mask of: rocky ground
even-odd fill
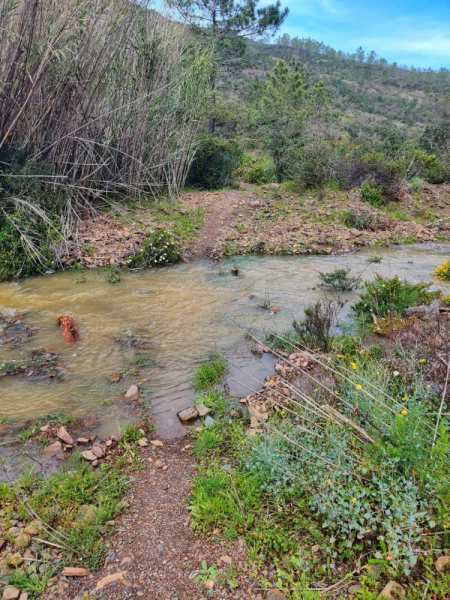
[[[220,258],[236,254],[261,253],[294,255],[348,253],[364,246],[408,242],[446,241],[450,236],[450,186],[425,184],[418,195],[405,194],[402,200],[382,210],[361,201],[359,190],[310,192],[303,194],[285,193],[275,183],[259,187],[242,184],[244,189],[214,192],[187,192],[182,194],[178,203],[167,206],[152,203],[143,208],[133,208],[127,216],[103,214],[84,222],[61,256],[63,264],[79,263],[88,267],[126,266],[129,256],[140,252],[144,238],[152,228],[164,227],[172,230],[182,247],[185,260],[196,258]]]
[[[214,538],[206,539],[196,535],[191,526],[189,513],[187,509],[191,478],[195,470],[195,460],[191,454],[188,437],[156,446],[150,445],[140,450],[140,455],[145,461],[145,469],[136,473],[132,480],[128,497],[130,510],[117,524],[115,537],[107,541],[109,549],[104,566],[100,571],[79,577],[62,576],[55,578],[42,598],[56,600],[96,598],[106,600],[136,598],[159,600],[185,600],[207,598],[213,593],[215,598],[246,599],[263,599],[262,593],[258,589],[258,581],[251,577],[245,566],[245,547],[238,542],[231,544]],[[194,581],[202,567],[202,560],[218,567],[219,575],[213,588],[202,587]],[[233,590],[227,582],[230,577],[239,587]]]

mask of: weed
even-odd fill
[[[382,262],[383,258],[380,256],[379,256],[368,257],[367,262],[370,264],[379,264]]]
[[[378,207],[382,206],[386,202],[383,196],[383,192],[382,188],[373,186],[367,183],[362,186],[361,191],[361,199],[365,202],[367,202],[373,206]]]
[[[206,560],[202,560],[201,564],[201,568],[199,569],[199,573],[194,581],[198,583],[203,587],[208,580],[212,580],[215,581],[217,577],[218,573],[218,567],[214,564],[208,567]]]
[[[256,304],[257,304],[257,306],[265,310],[268,310],[272,305],[271,303],[269,294],[266,292],[264,299],[258,300]]]
[[[79,276],[75,279],[74,283],[85,283],[87,281],[86,274],[85,276],[84,274]]]
[[[205,363],[198,367],[195,373],[193,381],[193,386],[196,392],[209,390],[219,382],[226,371],[227,364],[224,358],[217,354],[213,354],[209,362]]]
[[[125,426],[122,436],[122,442],[126,444],[135,443],[142,438],[146,435],[139,429],[137,425],[131,425],[129,424]]]
[[[341,216],[341,220],[342,224],[349,228],[354,228],[361,231],[367,230],[375,225],[375,217],[371,213],[367,212],[356,211],[352,209],[342,212]]]
[[[132,255],[127,261],[130,268],[148,268],[156,266],[162,266],[166,264],[175,263],[180,261],[182,257],[172,234],[166,230],[153,230],[143,243],[141,253]]]
[[[330,288],[335,291],[351,291],[359,286],[361,282],[361,276],[356,277],[350,276],[351,269],[336,269],[332,272],[328,273],[319,272],[319,277],[322,281],[322,285]]]
[[[106,269],[105,270],[105,281],[110,284],[115,284],[121,281],[121,271],[120,267],[116,266],[112,266]]]
[[[303,343],[314,348],[318,348],[325,352],[331,351],[332,343],[339,314],[345,305],[345,302],[338,300],[329,300],[318,300],[313,304],[304,309],[305,317],[301,322],[294,319],[293,324],[294,331],[298,334]]]

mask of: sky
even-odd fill
[[[372,50],[390,62],[396,62],[401,65],[438,69],[442,67],[450,68],[450,0],[281,0],[282,6],[289,6],[290,13],[280,30],[281,33],[287,33],[293,37],[310,37],[331,46],[337,50],[353,53],[361,45],[367,53]],[[270,4],[274,1],[262,0],[260,6]]]

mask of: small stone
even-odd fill
[[[208,415],[205,419],[204,423],[205,427],[209,427],[213,426],[215,422],[213,418]]]
[[[222,464],[222,468],[226,473],[230,473],[232,469],[231,465],[229,464],[224,464],[223,466]]]
[[[233,559],[229,556],[225,555],[220,557],[220,561],[224,563],[224,564],[231,565],[233,561]]]
[[[26,592],[22,592],[19,598],[19,600],[28,600],[28,593]]]
[[[47,424],[40,428],[40,431],[44,433],[46,433],[50,428],[50,423],[47,423]]]
[[[204,583],[204,587],[208,590],[212,590],[213,589],[215,584],[214,580],[210,579],[209,579]]]
[[[95,444],[92,448],[91,451],[97,458],[101,458],[104,457],[105,453],[103,448],[99,445]]]
[[[151,440],[150,443],[152,446],[157,447],[162,447],[165,445],[159,440]]]
[[[288,600],[286,596],[284,594],[277,590],[269,590],[266,596],[266,600]]]
[[[14,540],[14,543],[17,548],[25,548],[29,545],[30,541],[30,535],[24,532],[20,532]]]
[[[312,546],[312,551],[313,553],[317,553],[319,552],[321,548],[320,545],[316,544]]]
[[[83,445],[88,444],[90,443],[90,439],[88,438],[81,437],[77,439],[77,443]]]
[[[197,570],[192,571],[189,575],[188,578],[191,580],[195,579],[199,574],[199,571]]]
[[[362,590],[362,586],[358,584],[356,584],[349,587],[348,592],[350,595],[354,595],[358,592]]]
[[[97,468],[99,465],[99,459],[97,458],[92,462],[92,466],[95,468]]]
[[[154,463],[155,468],[162,469],[164,467],[164,463],[160,460],[156,460]]]
[[[106,441],[106,444],[105,444],[107,448],[110,448],[112,445],[113,443],[114,442],[110,439]]]
[[[9,565],[13,567],[17,567],[21,565],[23,561],[22,555],[18,552],[14,554],[9,556],[7,561]]]
[[[83,452],[82,451],[82,455],[85,460],[90,461],[92,462],[97,460],[97,457],[92,451],[88,450]]]
[[[187,408],[183,410],[178,413],[178,416],[181,421],[185,422],[198,418],[199,414],[195,407],[192,406]]]
[[[3,592],[3,600],[18,600],[20,596],[21,592],[19,589],[12,587],[6,587]]]
[[[147,439],[145,438],[140,438],[138,441],[138,445],[142,447],[147,447],[149,445]]]
[[[26,534],[33,535],[37,535],[41,532],[43,528],[42,523],[38,520],[33,520],[26,526],[24,530]]]
[[[57,434],[58,438],[66,444],[68,445],[72,445],[74,444],[74,440],[63,426],[61,426]]]
[[[435,563],[435,567],[438,572],[446,571],[450,571],[450,557],[448,556],[442,556],[437,559]]]
[[[406,591],[404,587],[391,579],[384,588],[381,593],[378,597],[381,600],[381,599],[385,600],[385,598],[390,599],[394,599],[399,596],[401,597],[406,596]]]
[[[127,392],[125,396],[125,400],[132,401],[138,400],[139,396],[139,391],[137,386],[133,384],[134,385],[131,385]]]
[[[62,571],[62,575],[66,577],[84,577],[90,575],[90,570],[85,568],[71,567],[65,567]]]
[[[195,430],[197,433],[201,433],[203,430],[203,428],[201,427],[196,427]]]
[[[282,307],[280,306],[273,306],[268,309],[273,313],[277,313],[282,311]]]
[[[197,404],[195,408],[196,408],[199,416],[202,417],[207,415],[212,412],[212,410],[204,405],[205,404]]]
[[[42,450],[42,455],[46,458],[51,458],[58,455],[62,455],[63,453],[62,446],[61,442],[57,441],[56,442],[46,447]]]
[[[116,375],[109,376],[108,378],[110,382],[115,383],[119,382],[121,378],[121,376],[120,374],[116,374]]]

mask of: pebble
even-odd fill
[[[435,567],[438,572],[446,571],[450,571],[450,557],[448,556],[442,556],[437,559],[435,563]]]
[[[378,597],[381,600],[397,598],[395,597],[399,596],[401,597],[406,596],[406,591],[403,586],[392,580],[387,583],[387,584],[384,588],[381,593]]]
[[[6,587],[3,592],[3,600],[18,600],[20,596],[21,593],[19,589],[12,587]]]

